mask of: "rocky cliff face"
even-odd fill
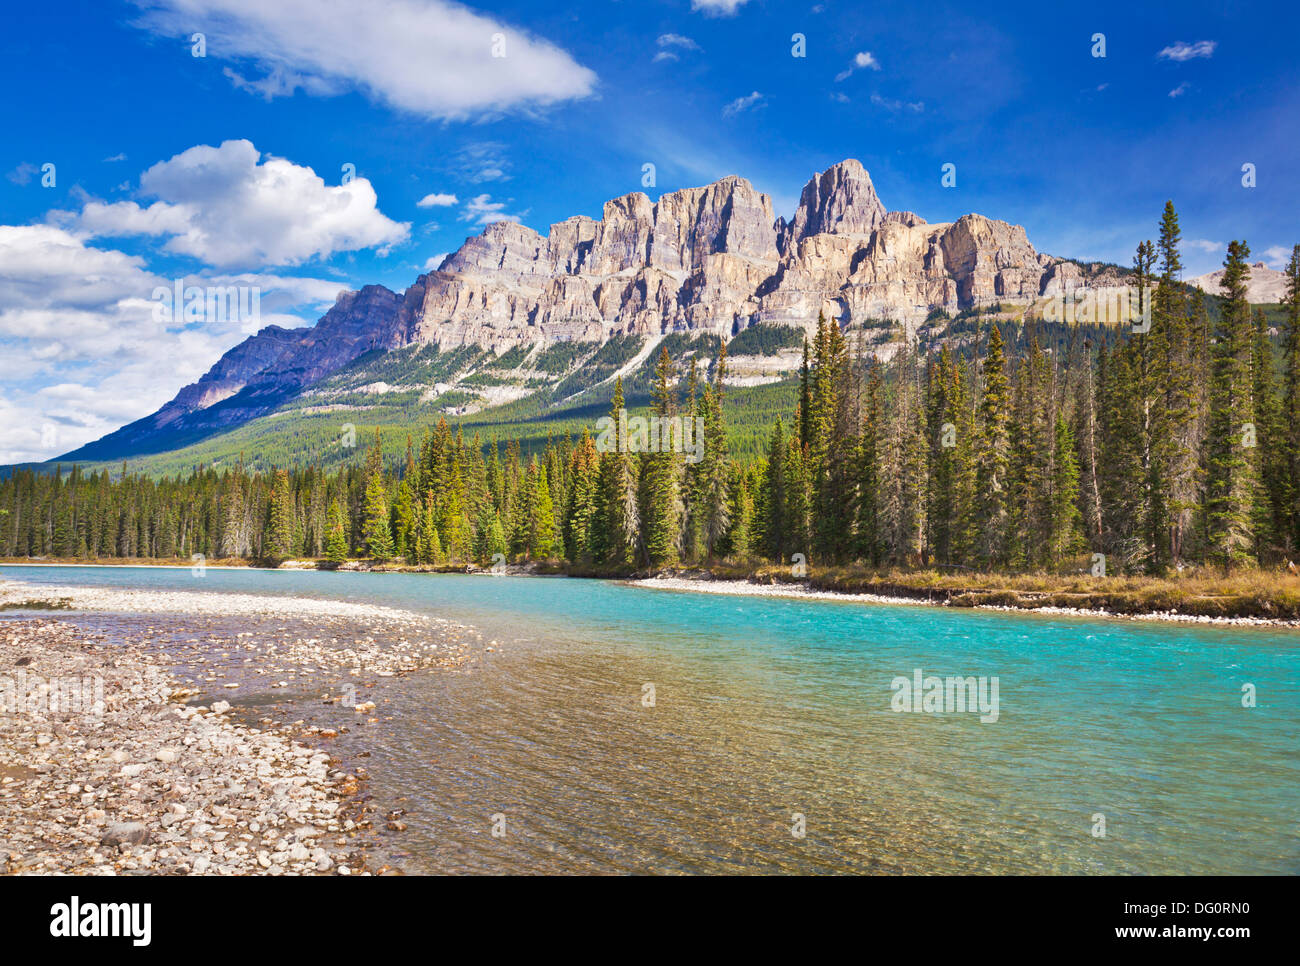
[[[711,185],[663,194],[656,203],[639,192],[606,202],[599,222],[578,216],[552,226],[547,236],[513,223],[494,223],[424,279],[425,297],[413,326],[419,339],[447,346],[471,343],[500,350],[522,343],[703,329],[727,336],[754,324],[775,323],[812,327],[821,311],[845,325],[886,317],[913,327],[936,307],[951,311],[998,302],[1029,302],[1042,296],[1049,281],[1072,291],[1083,279],[1058,272],[1059,260],[1037,254],[1021,227],[972,214],[950,224],[930,224],[910,211],[887,212],[862,164],[848,159],[809,179],[792,219],[774,219],[770,199],[741,178],[731,176]]]
[[[1284,272],[1270,268],[1263,261],[1258,261],[1251,266],[1247,286],[1247,299],[1252,303],[1280,303],[1288,297],[1288,275]],[[1188,283],[1210,294],[1223,296],[1222,283],[1225,272],[1224,268],[1189,279]]]
[[[792,219],[775,218],[770,198],[739,177],[663,194],[655,203],[639,191],[605,202],[600,221],[578,215],[551,226],[546,236],[512,221],[494,223],[400,295],[376,285],[343,295],[314,328],[297,330],[268,327],[230,351],[198,382],[186,388],[158,412],[70,456],[93,459],[111,440],[137,448],[158,433],[183,434],[248,420],[369,351],[422,343],[447,349],[470,344],[502,352],[516,345],[565,341],[602,341],[619,334],[655,336],[675,331],[705,331],[728,337],[751,325],[782,324],[814,329],[820,312],[846,327],[869,320],[894,319],[912,331],[934,307],[953,311],[1000,302],[1025,303],[1045,295],[1070,293],[1086,284],[1079,266],[1037,253],[1020,227],[971,213],[950,224],[931,224],[910,211],[887,211],[861,163],[848,159],[809,179]]]

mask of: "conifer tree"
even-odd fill
[[[671,566],[677,562],[681,527],[680,522],[682,508],[678,465],[681,457],[665,445],[661,435],[656,452],[642,454],[644,500],[642,515],[645,564],[652,567]],[[666,346],[661,349],[652,391],[652,410],[664,432],[668,422],[677,412],[672,385],[672,363]]]
[[[373,472],[369,476],[366,486],[364,510],[364,550],[372,557],[378,560],[386,560],[392,558],[394,550],[389,518],[389,512],[382,472]]]
[[[774,424],[769,444],[763,479],[763,506],[760,551],[769,559],[784,562],[789,534],[787,515],[787,498],[785,490],[785,469],[787,444],[782,423],[779,417]]]
[[[284,560],[293,554],[294,507],[288,472],[282,469],[275,472],[269,516],[269,523],[267,536],[264,542],[265,556],[273,560]]]
[[[333,563],[338,564],[345,563],[349,555],[349,548],[342,508],[336,500],[329,505],[327,524],[326,559]]]
[[[598,465],[596,514],[589,541],[593,561],[622,568],[633,563],[637,551],[640,527],[639,505],[637,500],[638,479],[635,465],[618,437],[618,430],[625,406],[622,379],[617,377],[609,415],[614,428],[606,439]]]
[[[1243,241],[1230,241],[1221,285],[1224,301],[1214,346],[1209,423],[1205,458],[1207,533],[1210,555],[1226,570],[1247,563],[1254,545],[1252,523],[1253,467],[1245,443],[1252,441],[1253,415],[1250,403],[1251,320],[1247,293],[1249,248]]]
[[[1280,408],[1280,419],[1286,431],[1285,450],[1290,496],[1285,518],[1286,524],[1286,549],[1289,554],[1300,553],[1300,243],[1293,248],[1286,270],[1287,280],[1287,292],[1284,304],[1285,315],[1283,399]]]
[[[1007,479],[1009,459],[1009,433],[1007,422],[1009,391],[1001,333],[996,326],[991,326],[988,338],[987,351],[983,364],[983,388],[979,410],[976,448],[974,458],[975,479],[973,551],[975,559],[988,570],[1005,562],[1007,514]]]

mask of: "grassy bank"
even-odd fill
[[[862,568],[810,568],[805,581],[792,577],[789,568],[761,567],[756,569],[721,567],[712,569],[715,577],[750,580],[761,583],[803,583],[813,589],[906,598],[961,607],[995,606],[1029,610],[1049,608],[1092,610],[1121,615],[1164,614],[1214,618],[1254,618],[1279,621],[1300,620],[1300,575],[1267,571],[1249,571],[1226,576],[1201,573],[1171,577],[1055,575],[1048,574],[946,573],[935,570],[870,570]]]

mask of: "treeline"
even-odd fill
[[[378,433],[365,461],[330,475],[311,465],[259,475],[237,468],[157,481],[134,475],[18,472],[0,484],[0,556],[206,558],[370,558],[418,565],[559,559],[599,573],[734,560],[1032,570],[1160,574],[1191,567],[1273,566],[1291,560],[1300,544],[1300,248],[1292,254],[1283,332],[1274,334],[1246,300],[1249,248],[1241,241],[1229,245],[1220,315],[1212,320],[1203,295],[1180,284],[1179,220],[1168,203],[1157,240],[1139,245],[1132,276],[1150,322],[1110,346],[1081,329],[1063,345],[1040,346],[1032,320],[1010,341],[995,323],[939,347],[903,341],[886,359],[866,355],[824,319],[804,353],[797,408],[772,427],[765,457],[743,463],[729,456],[725,404],[726,348],[710,368],[691,358],[687,372],[662,349],[653,376],[650,411],[661,420],[698,417],[704,432],[702,458],[691,462],[683,451],[633,452],[599,444],[590,432],[553,441],[525,459],[518,443],[469,439],[440,420],[418,443],[408,437],[404,461],[386,466]],[[615,423],[625,403],[621,379],[610,406]]]

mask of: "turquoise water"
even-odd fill
[[[355,751],[363,740],[376,803],[406,809],[407,831],[383,846],[409,871],[1075,873],[1300,873],[1300,635],[1291,631],[1021,615],[921,607],[674,593],[586,580],[209,569],[200,581],[186,569],[2,567],[0,577],[46,583],[285,594],[386,604],[465,621],[499,644],[469,672],[419,674],[386,682],[381,723],[346,736]],[[926,674],[998,677],[999,719],[987,724],[971,713],[899,713],[891,710],[892,681],[921,667]],[[320,723],[347,719],[304,696],[300,715]],[[1257,689],[1257,707],[1240,705],[1245,682]],[[1106,837],[1093,836],[1097,814],[1105,815]],[[647,683],[654,687],[654,707],[642,703]]]

